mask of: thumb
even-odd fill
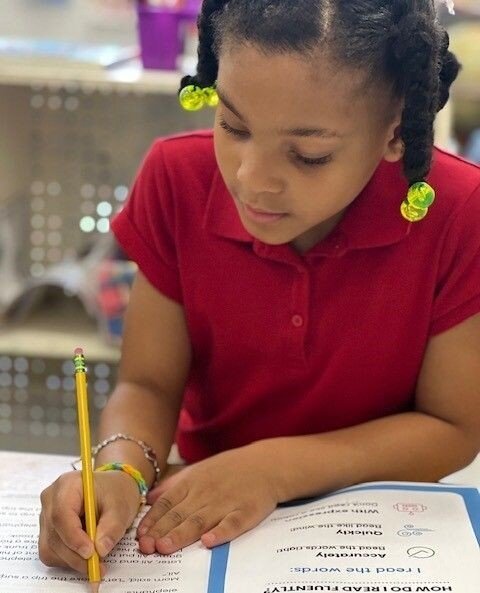
[[[115,546],[122,538],[126,532],[132,520],[128,521],[124,513],[119,512],[118,509],[110,508],[103,512],[99,520],[96,533],[95,543],[95,547],[100,557],[105,557]]]

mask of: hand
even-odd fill
[[[92,556],[94,549],[92,542],[82,526],[82,519],[84,507],[81,473],[77,471],[64,474],[41,493],[42,509],[40,519],[39,554],[40,560],[48,566],[68,567],[84,574],[87,573],[87,559]],[[133,521],[138,511],[140,500],[139,489],[132,477],[121,471],[94,472],[95,487],[98,509],[98,520],[95,547],[100,557],[106,556],[122,537]]]
[[[280,500],[276,490],[276,485],[269,460],[261,456],[252,445],[221,453],[184,469],[172,476],[168,477],[149,493],[147,501],[152,507],[140,522],[137,532],[141,552],[148,554],[158,551],[163,554],[170,554],[200,539],[205,546],[212,547],[229,541],[257,525],[274,510]]]

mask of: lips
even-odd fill
[[[287,213],[281,213],[262,210],[255,209],[245,203],[242,203],[244,212],[247,217],[253,222],[262,224],[269,223],[273,223],[278,221],[285,217]]]
[[[256,214],[278,215],[282,215],[286,213],[280,212],[274,212],[266,210],[255,208],[245,203],[244,202],[244,206]]]

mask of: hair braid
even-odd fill
[[[442,108],[448,98],[449,86],[455,77],[453,64],[444,62],[445,71],[442,67],[443,56],[454,56],[448,52],[448,36],[441,41],[430,7],[421,11],[417,9],[415,1],[399,0],[392,2],[392,15],[394,22],[391,37],[391,48],[398,71],[397,82],[399,94],[404,97],[404,107],[401,125],[401,134],[405,147],[405,152],[403,160],[404,173],[410,185],[416,182],[424,180],[428,174],[431,166],[434,137],[434,123],[437,112]],[[441,80],[442,72],[445,77],[445,85]]]
[[[199,33],[198,56],[197,74],[194,76],[186,76],[181,79],[180,90],[189,85],[196,85],[202,87],[213,85],[216,81],[218,69],[218,61],[214,49],[214,34],[213,15],[224,7],[229,0],[203,0],[202,9],[198,17],[197,23]]]
[[[450,93],[450,87],[457,77],[461,67],[459,62],[454,54],[449,49],[449,45],[450,41],[448,32],[444,30],[441,51],[441,60],[440,83],[440,91],[439,110],[443,109],[449,99]]]
[[[432,159],[435,116],[448,100],[450,86],[457,76],[460,66],[454,54],[449,51],[449,36],[437,21],[434,0],[299,0],[293,4],[290,0],[204,0],[198,20],[199,39],[197,72],[195,76],[185,76],[181,82],[181,89],[192,84],[204,88],[214,84],[218,74],[218,56],[225,41],[251,42],[273,53],[296,52],[313,58],[316,48],[326,46],[339,65],[364,69],[367,83],[383,80],[393,85],[395,94],[404,101],[400,135],[405,145],[404,172],[409,184],[424,180],[429,172]]]

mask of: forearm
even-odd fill
[[[98,433],[98,440],[100,441],[116,433],[125,433],[137,439],[142,440],[155,450],[160,468],[164,467],[173,441],[178,418],[178,405],[173,404],[171,400],[145,387],[130,382],[120,382],[111,395],[105,408],[102,413]],[[119,440],[109,444],[100,451],[96,459],[96,466],[110,462],[117,461],[130,464],[140,470],[150,486],[154,480],[154,471],[152,463],[147,460],[142,449],[138,444],[125,440]]]
[[[440,419],[417,412],[395,415],[337,431],[316,435],[275,438],[257,442],[249,446],[258,448],[258,455],[264,455],[275,472],[275,480],[278,484],[281,501],[311,496],[364,482],[382,480],[423,481],[435,481],[467,465],[476,455],[475,445],[462,429]]]

